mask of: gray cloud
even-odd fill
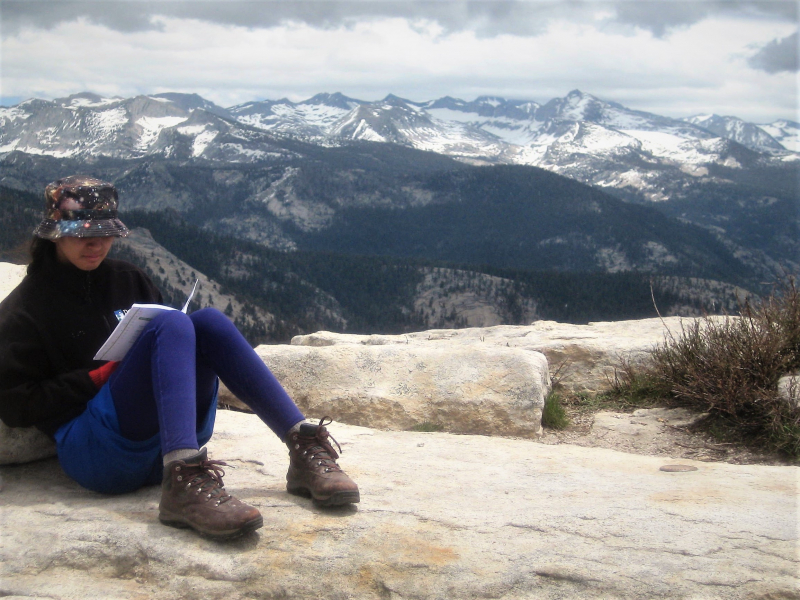
[[[430,19],[439,23],[445,30],[478,29],[486,36],[499,32],[528,32],[537,30],[545,17],[559,7],[557,2],[544,4],[514,1],[453,2],[449,1],[410,1],[270,0],[194,0],[190,1],[108,0],[102,2],[79,0],[4,0],[0,5],[4,35],[12,34],[25,27],[50,28],[62,22],[82,18],[118,31],[131,31],[155,28],[151,16],[162,16],[197,19],[216,23],[252,27],[270,27],[289,21],[303,22],[315,27],[328,28],[351,24],[362,19],[394,17]]]
[[[616,3],[616,17],[619,22],[634,25],[650,31],[656,36],[661,37],[673,29],[689,26],[711,16],[719,15],[736,16],[753,19],[774,19],[796,22],[798,18],[798,6],[796,2],[781,0],[732,1],[726,0],[676,0],[662,1],[624,1]]]
[[[102,25],[116,31],[134,31],[146,29],[152,29],[150,4],[154,3],[125,0],[111,0],[103,2],[75,2],[68,0],[3,0],[0,4],[0,15],[3,37],[11,36],[24,28],[51,29],[63,23],[75,21],[82,18],[94,23]]]
[[[650,31],[657,36],[661,37],[670,30],[679,27],[688,26],[709,16],[715,8],[709,3],[694,3],[680,2],[676,3],[656,2],[622,2],[617,7],[617,18],[619,22],[634,25]]]
[[[24,27],[51,28],[62,22],[82,18],[118,31],[133,31],[157,28],[151,17],[159,15],[180,18],[191,18],[217,23],[250,27],[271,27],[287,21],[297,21],[321,28],[346,26],[364,19],[394,17],[435,20],[446,32],[470,30],[483,37],[501,34],[534,35],[544,29],[552,18],[565,18],[572,21],[593,20],[597,10],[608,10],[610,22],[649,30],[659,37],[674,28],[690,25],[712,15],[721,13],[746,17],[797,20],[797,3],[781,0],[740,2],[727,0],[620,0],[616,1],[570,0],[553,1],[533,0],[437,0],[415,1],[391,0],[190,0],[2,0],[0,10],[4,36],[12,35]]]
[[[377,0],[196,0],[189,1],[107,0],[102,2],[78,0],[4,0],[0,5],[4,36],[12,35],[21,29],[31,27],[48,29],[81,18],[117,31],[135,31],[158,28],[151,18],[155,16],[188,18],[229,25],[267,28],[289,21],[302,22],[317,28],[333,28],[351,25],[360,20],[387,18],[427,19],[437,22],[445,32],[471,30],[482,36],[492,36],[501,33],[534,34],[546,27],[548,19],[572,7],[574,17],[586,9],[585,3],[562,2],[488,1],[465,1],[431,0],[427,1]]]
[[[774,40],[762,48],[754,55],[748,59],[748,64],[753,68],[762,70],[768,73],[791,72],[797,72],[800,68],[798,64],[798,32],[784,38]]]

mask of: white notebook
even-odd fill
[[[131,308],[127,311],[107,340],[94,356],[94,360],[117,361],[122,360],[139,336],[141,332],[150,321],[163,311],[177,310],[168,306],[152,304],[133,304]],[[181,311],[186,313],[190,302],[196,291],[199,280],[196,280],[190,294]]]

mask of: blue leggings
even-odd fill
[[[197,433],[215,399],[218,376],[232,393],[246,404],[283,440],[293,425],[305,418],[271,372],[228,318],[216,309],[206,308],[189,315],[176,311],[165,311],[149,323],[108,381],[122,436],[133,441],[143,441],[160,434],[162,455],[174,450],[198,448]]]

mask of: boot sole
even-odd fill
[[[335,492],[330,496],[326,498],[319,497],[315,497],[307,487],[287,487],[287,491],[291,494],[312,499],[315,505],[326,507],[358,503],[360,502],[360,495],[359,491],[343,491]]]
[[[246,533],[257,530],[263,526],[263,516],[260,516],[244,524],[240,527],[235,529],[218,531],[203,529],[192,524],[182,518],[177,516],[159,515],[159,521],[163,524],[172,527],[182,529],[193,529],[203,536],[217,540],[224,540],[236,538]]]

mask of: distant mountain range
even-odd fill
[[[275,248],[391,255],[526,269],[638,271],[724,280],[735,285],[757,285],[777,273],[800,269],[800,238],[797,219],[800,124],[784,121],[758,126],[733,117],[699,116],[681,120],[633,110],[576,90],[544,104],[484,96],[472,102],[447,97],[427,102],[413,102],[391,95],[376,103],[321,93],[303,102],[269,100],[222,108],[194,94],[161,94],[123,99],[84,93],[51,101],[33,99],[0,111],[0,185],[38,193],[55,175],[88,169],[117,183],[127,209],[172,210],[194,225]]]
[[[744,170],[754,167],[779,166],[800,160],[800,124],[784,120],[760,126],[734,117],[700,115],[681,120],[633,110],[577,90],[543,104],[485,96],[470,102],[448,97],[426,102],[413,102],[391,95],[378,102],[367,102],[337,94],[319,94],[302,102],[267,100],[222,108],[194,94],[160,94],[123,99],[83,93],[52,101],[28,100],[10,108],[0,108],[0,154],[15,151],[61,157],[107,156],[126,159],[152,156],[254,163],[285,153],[264,132],[332,147],[355,140],[393,143],[449,156],[471,164],[519,164],[537,166],[599,187],[619,190],[651,200],[671,199],[689,184],[726,178],[713,172],[715,167]]]

